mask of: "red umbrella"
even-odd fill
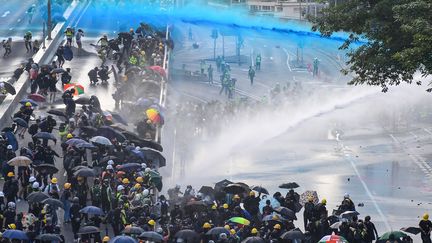
[[[44,102],[46,101],[46,97],[43,96],[39,94],[32,94],[28,95],[28,98],[33,100],[37,102]]]
[[[158,66],[151,66],[148,68],[158,73],[165,78],[166,78],[166,72],[162,67]]]

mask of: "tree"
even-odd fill
[[[349,61],[347,62],[348,68],[341,71],[345,73],[352,72],[356,75],[349,83],[355,85],[364,84],[381,86],[384,93],[388,90],[388,86],[397,85],[404,82],[412,83],[415,74],[418,70],[424,78],[432,73],[432,2],[428,0],[348,0],[332,6],[323,10],[323,15],[313,19],[313,30],[319,30],[323,36],[330,36],[333,32],[342,31],[351,33],[340,49],[347,49],[354,43],[361,39],[366,39],[366,43],[348,53]]]

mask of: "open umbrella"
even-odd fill
[[[66,121],[67,117],[63,109],[52,109],[50,110],[46,113],[53,115],[61,117],[65,119]]]
[[[82,85],[73,83],[68,84],[64,85],[64,91],[68,90],[75,89],[75,93],[72,95],[77,96],[83,94],[84,94],[84,87]]]
[[[102,158],[99,162],[99,164],[106,164],[109,160],[113,160],[115,163],[118,159],[118,157],[114,156],[106,156]]]
[[[13,85],[8,82],[1,82],[4,84],[4,88],[9,94],[14,95],[16,94],[16,91]]]
[[[223,227],[217,227],[210,229],[206,234],[206,235],[210,235],[215,239],[217,239],[218,238],[220,234],[225,233],[228,237],[230,234],[229,230],[228,230]]]
[[[39,165],[34,167],[34,169],[38,172],[42,174],[54,174],[58,172],[59,171],[54,165],[50,164],[41,164]]]
[[[348,242],[344,237],[333,234],[332,235],[328,235],[323,237],[319,242],[320,243],[348,243]]]
[[[215,186],[214,188],[216,191],[220,191],[228,185],[231,184],[232,184],[234,183],[226,179],[225,179],[221,181],[220,181],[216,183],[215,182]]]
[[[181,230],[176,233],[175,236],[176,239],[182,239],[188,243],[196,243],[200,242],[200,236],[195,231],[187,229],[183,230]]]
[[[260,186],[256,186],[252,187],[252,190],[256,191],[262,194],[267,194],[267,195],[269,194],[268,190]]]
[[[141,169],[141,164],[135,163],[125,163],[127,164],[123,164],[119,166],[118,170],[121,170],[126,172],[133,171],[139,171],[137,170]]]
[[[201,193],[203,193],[205,195],[213,195],[215,191],[212,187],[208,186],[202,186],[198,192]]]
[[[50,140],[57,141],[56,137],[52,134],[47,132],[40,132],[36,133],[33,137],[33,138],[42,139],[46,139]]]
[[[67,139],[69,140],[65,141],[65,144],[72,146],[77,146],[77,145],[82,143],[86,143],[86,141],[82,139],[77,138],[73,138],[71,139]]]
[[[347,211],[341,214],[340,215],[341,218],[349,219],[350,220],[355,216],[356,216],[360,214],[356,211]]]
[[[228,185],[223,189],[226,193],[237,194],[243,193],[247,191],[248,188],[247,188],[243,185],[237,183],[233,183]]]
[[[124,118],[124,117],[119,114],[114,112],[110,112],[115,122],[121,123],[122,124],[126,126],[128,125],[128,123],[127,119]]]
[[[267,215],[264,217],[262,219],[263,222],[268,222],[270,221],[278,223],[282,223],[282,220],[280,216],[276,214],[269,214],[271,215]]]
[[[282,234],[280,238],[286,240],[302,240],[306,237],[305,236],[301,230],[297,228],[286,232],[283,234]]]
[[[241,243],[265,243],[265,242],[262,238],[258,237],[254,236],[256,237],[249,237],[242,241]]]
[[[279,188],[288,189],[292,189],[297,188],[300,186],[295,182],[290,182],[288,183],[284,183],[279,186]]]
[[[155,124],[159,124],[163,125],[164,123],[164,119],[160,112],[157,110],[153,108],[146,110],[146,112],[145,112],[147,117],[151,122]]]
[[[261,213],[263,212],[263,209],[266,205],[266,201],[269,200],[270,202],[270,206],[271,204],[272,208],[276,208],[281,206],[278,200],[273,197],[267,198],[265,198],[261,200],[259,204],[259,208]]]
[[[79,229],[78,234],[90,234],[99,233],[101,231],[98,227],[92,226],[84,226]]]
[[[93,169],[87,168],[83,168],[78,170],[73,173],[75,175],[73,176],[80,177],[95,177],[96,175],[96,174]]]
[[[122,142],[126,140],[126,137],[120,132],[116,130],[111,127],[107,126],[103,126],[99,128],[98,127],[97,134],[99,135],[107,138],[113,140],[111,139],[116,139],[117,141]]]
[[[30,99],[31,99],[37,102],[44,102],[46,101],[46,97],[42,95],[38,94],[31,94],[26,97]]]
[[[17,117],[12,120],[19,126],[26,128],[28,128],[28,124],[24,119]]]
[[[317,204],[319,202],[318,195],[316,191],[306,191],[300,195],[300,199],[299,201],[302,206],[304,206],[307,201],[308,203],[309,198],[312,198],[312,202],[315,204]]]
[[[389,240],[391,235],[394,236],[395,239],[399,239],[403,237],[405,237],[408,235],[400,231],[389,231],[391,232],[387,232],[383,234],[383,235],[379,237],[378,241],[384,241]]]
[[[129,236],[123,235],[121,236],[117,236],[111,239],[108,243],[137,243],[139,242],[135,239]]]
[[[250,221],[242,217],[233,217],[228,220],[231,222],[236,223],[242,225],[250,225]]]
[[[25,156],[18,156],[8,161],[7,164],[11,166],[27,166],[31,164],[32,162],[32,160]]]
[[[292,210],[285,207],[276,207],[278,208],[274,208],[274,211],[279,214],[283,217],[288,219],[291,220],[295,220],[297,219],[294,211],[292,211]]]
[[[31,99],[22,99],[19,103],[23,105],[27,103],[27,102],[31,103],[32,106],[38,106],[38,103],[35,101]]]
[[[112,145],[111,141],[107,138],[102,136],[95,136],[90,139],[90,141],[96,144],[108,146],[112,146]]]
[[[136,235],[140,235],[144,232],[146,231],[140,227],[132,226],[126,226],[124,230],[122,232],[123,234]]]
[[[166,71],[160,66],[151,66],[148,68],[159,74],[163,77],[166,78]]]
[[[163,236],[153,231],[148,231],[144,232],[137,238],[142,239],[155,242],[162,242],[163,240]]]
[[[144,153],[144,157],[146,161],[151,161],[154,166],[162,167],[166,166],[166,160],[164,156],[158,151],[153,149],[147,148],[141,148],[140,151],[142,151]]]
[[[18,230],[7,230],[3,232],[2,237],[7,239],[14,240],[29,240],[28,236],[27,235],[24,231]]]
[[[37,236],[36,237],[35,239],[40,241],[57,242],[62,242],[62,237],[61,239],[60,235],[56,234],[41,234]]]
[[[45,204],[52,206],[55,208],[62,208],[64,207],[63,203],[59,200],[54,198],[48,198],[44,200],[43,199],[42,203]]]
[[[82,149],[93,149],[97,148],[96,146],[90,143],[86,142],[82,143],[78,143],[80,144],[76,145],[77,148]]]
[[[42,192],[33,192],[31,193],[26,197],[28,198],[26,198],[29,203],[37,203],[41,202],[46,199],[50,196]]]
[[[416,227],[406,227],[399,229],[404,232],[410,233],[416,235],[420,233],[421,232],[420,228]]]
[[[162,178],[162,177],[159,172],[155,171],[156,170],[152,170],[149,172],[146,172],[146,174],[148,173],[149,179],[149,184],[152,186],[156,187],[159,190],[157,191],[161,191],[163,185]]]
[[[162,152],[163,150],[162,146],[158,143],[150,140],[147,140],[143,139],[139,136],[138,135],[128,131],[121,131],[121,132],[126,138],[128,140],[132,142],[136,145],[141,147],[145,147],[149,148]]]
[[[94,206],[87,206],[83,208],[78,212],[85,214],[100,215],[104,215],[104,213],[102,209],[98,207]]]
[[[185,206],[185,210],[188,211],[202,211],[206,209],[207,207],[206,203],[205,203],[202,201],[189,201]]]
[[[76,105],[77,104],[84,105],[90,104],[90,97],[82,96],[84,97],[80,97],[75,100]]]

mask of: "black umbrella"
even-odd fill
[[[89,168],[88,166],[83,165],[79,165],[72,168],[73,173],[74,172],[78,171],[79,170]]]
[[[187,229],[179,231],[175,234],[175,238],[178,239],[178,238],[182,239],[188,243],[199,243],[200,241],[200,236],[195,231]]]
[[[295,215],[295,212],[290,209],[289,209],[285,207],[278,207],[274,209],[275,212],[290,220],[295,220],[297,219]]]
[[[185,206],[185,210],[190,211],[202,211],[206,209],[207,207],[206,203],[205,203],[202,201],[189,201]]]
[[[166,160],[164,156],[158,151],[152,149],[146,148],[142,148],[140,149],[143,153],[144,151],[144,157],[146,161],[151,161],[153,165],[159,165],[157,166],[162,167],[166,166]]]
[[[76,99],[75,102],[76,104],[85,105],[90,104],[90,97],[80,97]]]
[[[126,138],[123,134],[118,131],[117,131],[111,127],[107,126],[103,126],[99,128],[98,129],[97,134],[100,136],[107,137],[105,138],[111,139],[109,140],[115,139],[121,143],[125,141],[126,139]]]
[[[153,231],[146,231],[148,232],[144,232],[137,238],[142,239],[157,242],[162,242],[163,240],[163,236]]]
[[[262,238],[258,237],[249,237],[247,238],[240,243],[265,243],[265,242]]]
[[[420,228],[416,227],[406,227],[399,229],[404,232],[410,233],[416,235],[420,233],[421,232]]]
[[[54,207],[55,208],[62,208],[64,207],[62,202],[60,200],[53,198],[48,198],[40,202],[44,203],[42,204],[47,204]]]
[[[56,234],[41,234],[35,237],[37,238],[34,239],[41,241],[46,241],[50,242],[54,241],[55,242],[62,242],[62,237],[61,239],[60,235]]]
[[[211,229],[206,233],[206,235],[210,235],[214,237],[214,239],[217,239],[218,238],[220,234],[225,233],[228,237],[230,234],[229,230],[228,230],[223,227],[216,227]]]
[[[297,188],[300,186],[295,182],[290,182],[288,183],[284,183],[279,186],[279,188],[288,189],[292,189]]]
[[[52,140],[56,142],[57,141],[56,137],[52,134],[47,132],[40,132],[36,133],[33,137],[34,138],[41,139],[45,139]]]
[[[89,136],[93,136],[96,135],[97,131],[97,128],[90,126],[82,126],[84,127],[80,127],[80,132],[82,132]]]
[[[206,195],[213,195],[215,190],[212,187],[208,186],[202,186],[198,192],[201,193],[205,194]]]
[[[65,72],[66,71],[62,68],[56,68],[52,70],[51,73],[53,73],[57,74]]]
[[[86,142],[82,143],[80,143],[76,145],[77,148],[84,149],[94,149],[98,148],[94,145],[90,143]]]
[[[141,227],[131,226],[127,226],[122,232],[123,234],[127,234],[140,235],[145,232]]]
[[[101,230],[97,227],[93,226],[84,226],[79,229],[78,234],[90,234],[99,233],[100,231]]]
[[[140,139],[138,140],[132,139],[131,142],[138,146],[142,147],[142,148],[144,147],[156,150],[161,152],[163,151],[163,147],[158,143],[150,140]]]
[[[126,126],[128,125],[128,121],[123,117],[119,114],[114,112],[110,112],[115,122],[116,122],[120,123]]]
[[[28,126],[28,124],[24,119],[17,117],[12,120],[18,125],[22,127],[27,128]]]
[[[50,197],[46,194],[42,192],[33,192],[31,193],[26,197],[28,198],[26,198],[29,203],[37,203],[42,201]]]
[[[346,211],[342,213],[341,212],[340,217],[343,218],[351,220],[354,216],[356,216],[360,214],[356,211]]]
[[[258,192],[262,194],[267,194],[267,195],[269,194],[268,190],[260,186],[255,186],[251,189]]]
[[[58,172],[59,171],[54,165],[50,164],[41,164],[39,165],[34,167],[34,169],[38,172],[42,174],[54,174]]]
[[[220,191],[228,185],[231,184],[232,184],[234,183],[226,179],[225,179],[221,181],[220,181],[216,183],[215,182],[215,187],[213,188],[217,191]]]
[[[281,239],[288,240],[303,240],[305,237],[303,233],[300,229],[296,228],[296,229],[291,230],[287,232],[286,232],[280,236]]]
[[[236,194],[240,194],[246,192],[248,188],[247,188],[243,185],[236,183],[232,184],[230,184],[226,186],[223,190],[227,193]]]
[[[96,174],[93,169],[87,168],[82,168],[78,170],[73,173],[75,175],[73,176],[80,177],[95,177],[96,175]]]
[[[5,90],[10,94],[13,95],[17,94],[16,93],[16,91],[13,85],[8,82],[3,82]]]
[[[137,170],[141,169],[141,164],[135,163],[125,163],[127,164],[120,165],[118,169],[118,170],[127,171],[125,172],[134,171],[139,171]]]
[[[118,161],[118,157],[114,156],[105,156],[107,157],[103,157],[99,162],[99,164],[106,164],[109,160],[113,160],[115,163],[117,159]]]
[[[52,109],[50,110],[46,113],[53,115],[65,118],[66,120],[67,118],[67,117],[63,109]]]

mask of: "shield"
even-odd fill
[[[98,127],[97,134],[99,135],[107,138],[111,140],[114,139],[115,139],[120,142],[120,143],[125,141],[126,139],[126,138],[123,134],[118,131],[117,131],[111,127],[107,126],[103,126],[99,128]]]
[[[19,126],[26,128],[28,128],[28,124],[24,119],[17,117],[12,120]]]
[[[37,203],[41,202],[46,199],[50,196],[42,192],[33,192],[31,193],[27,196],[27,201],[30,203]]]
[[[34,169],[38,172],[42,174],[54,174],[58,172],[59,171],[54,165],[48,164],[41,164],[39,165],[34,167]]]
[[[32,160],[25,156],[18,156],[8,161],[8,165],[13,166],[27,166],[31,164],[32,162]]]
[[[258,237],[249,237],[247,238],[240,243],[265,243],[265,242],[262,238]]]
[[[214,188],[216,191],[220,191],[228,185],[231,184],[232,184],[234,183],[226,179],[225,179],[221,181],[220,181],[216,183],[215,182],[215,186]]]
[[[347,211],[341,214],[340,215],[341,218],[343,218],[351,220],[354,216],[358,216],[360,214],[356,211]]]
[[[233,217],[229,219],[229,221],[237,224],[244,225],[250,225],[250,221],[242,217]]]
[[[31,105],[35,107],[36,106],[38,106],[37,102],[31,99],[22,99],[19,103],[23,105],[28,102],[32,104]]]
[[[121,235],[123,236],[117,236],[113,238],[108,242],[110,243],[138,243],[138,241],[133,238],[129,236]]]
[[[297,188],[300,186],[295,182],[290,182],[288,183],[284,183],[279,186],[279,188],[288,189],[292,189]]]
[[[203,194],[206,195],[213,195],[214,193],[214,189],[212,187],[208,186],[202,186],[198,192]]]
[[[247,188],[243,185],[237,183],[233,183],[226,186],[223,190],[227,193],[236,194],[240,194],[246,192],[248,188]]]
[[[181,230],[175,234],[175,238],[178,239],[182,239],[188,243],[199,243],[200,241],[200,236],[195,231],[187,229],[183,230]]]
[[[410,233],[416,235],[420,233],[421,232],[420,228],[416,227],[406,227],[399,229],[404,232]]]
[[[228,237],[230,234],[229,230],[228,230],[223,227],[216,227],[211,229],[205,234],[208,235],[212,236],[213,239],[218,239],[219,235],[223,233],[225,233]]]
[[[85,214],[100,215],[104,215],[104,213],[102,209],[98,207],[94,206],[87,206],[83,208],[78,212]]]
[[[141,239],[156,242],[162,242],[163,240],[163,236],[155,232],[151,231],[148,231],[144,232],[137,238]]]
[[[100,231],[101,230],[97,227],[93,226],[84,226],[79,229],[78,234],[90,234],[99,233]]]
[[[39,139],[46,139],[50,140],[57,141],[56,137],[52,134],[47,132],[40,132],[36,133],[33,137]]]
[[[260,186],[255,186],[251,189],[258,192],[262,194],[267,194],[267,195],[269,194],[268,190]]]
[[[106,146],[112,146],[112,145],[111,141],[107,138],[102,136],[97,136],[93,137],[89,140],[93,143]]]
[[[137,170],[141,169],[141,164],[135,163],[125,163],[127,164],[120,165],[118,169],[119,170],[121,170],[126,172],[139,171]]]
[[[12,95],[16,95],[16,91],[13,85],[8,82],[3,82],[5,90],[10,94]]]
[[[85,105],[86,105],[90,104],[90,97],[87,97],[83,96],[85,97],[80,97],[77,99],[75,101],[76,104]]]
[[[41,234],[37,236],[36,237],[35,239],[40,241],[57,242],[62,242],[62,237],[61,239],[60,235],[56,234]]]
[[[7,239],[14,240],[29,240],[28,236],[27,235],[24,231],[18,230],[7,230],[3,232],[2,237]]]
[[[37,102],[44,102],[46,101],[46,97],[42,95],[38,94],[31,94],[26,97],[29,99],[31,99]]]
[[[308,199],[311,198],[313,203],[316,204],[319,202],[318,195],[316,191],[306,191],[300,195],[300,199],[299,201],[302,206],[304,206],[307,201],[308,203]]]
[[[274,208],[274,211],[279,214],[283,217],[288,219],[291,220],[295,220],[297,219],[294,211],[292,211],[292,210],[285,207],[276,207],[278,208]]]
[[[63,208],[64,206],[62,202],[60,200],[52,198],[48,198],[44,200],[43,199],[42,203],[45,204],[49,205],[55,208]]]
[[[95,177],[96,175],[96,174],[93,169],[87,168],[83,168],[78,170],[73,173],[75,175],[73,176],[80,177]]]
[[[126,226],[124,230],[122,232],[123,234],[134,235],[141,235],[144,231],[145,230],[140,227],[132,226]]]
[[[296,229],[291,230],[282,234],[280,238],[286,240],[303,240],[305,237],[303,233],[300,229],[296,228]]]
[[[151,161],[154,166],[162,167],[166,166],[166,160],[165,158],[159,151],[148,148],[141,148],[140,151],[144,152],[144,157],[146,161]]]
[[[202,201],[191,201],[186,204],[185,209],[187,211],[193,211],[191,212],[200,211],[204,211],[207,207],[207,205]]]

